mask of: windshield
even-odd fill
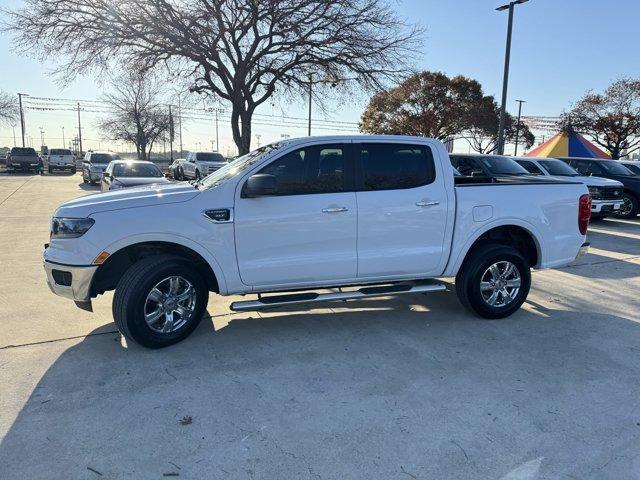
[[[205,189],[215,187],[224,181],[237,175],[249,168],[268,154],[283,147],[288,142],[278,142],[261,147],[243,156],[237,158],[201,180],[197,185]]]
[[[628,176],[633,176],[634,174],[627,168],[621,164],[615,161],[611,160],[604,160],[598,163],[604,168],[606,172],[613,175]]]
[[[514,161],[506,157],[494,156],[490,156],[488,157],[480,157],[479,160],[492,174],[499,175],[528,175],[528,171]]]
[[[637,164],[624,164],[624,166],[637,175],[640,175],[640,162]]]
[[[580,176],[580,173],[564,162],[560,160],[551,159],[553,160],[537,160],[547,171],[550,175],[559,176]]]
[[[131,162],[133,163],[118,163],[114,165],[113,176],[116,177],[163,177],[162,173],[158,166],[151,164]]]
[[[61,155],[59,156],[66,155],[72,155],[71,151],[67,149],[51,149],[50,151],[50,155]]]
[[[91,155],[90,159],[91,163],[100,164],[106,164],[113,160],[120,160],[121,158],[119,155],[115,154],[91,154]]]
[[[31,148],[25,148],[15,147],[11,149],[11,155],[14,156],[35,156],[37,155],[35,149]]]
[[[213,162],[227,162],[222,154],[218,153],[210,152],[212,153],[204,152],[199,152],[195,154],[198,161]]]

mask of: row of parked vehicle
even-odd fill
[[[68,171],[74,174],[76,173],[76,168],[75,157],[70,149],[64,149],[52,148],[42,155],[38,154],[34,148],[30,147],[14,147],[6,154],[5,164],[5,168],[8,173],[21,172],[27,173],[31,171],[35,173],[46,171],[52,173],[57,170]]]
[[[592,200],[592,218],[599,218],[614,215],[624,218],[632,218],[638,215],[640,203],[640,162],[584,158],[547,158],[511,157],[492,155],[465,155],[453,154],[450,158],[459,175],[472,178],[477,177],[493,179],[500,177],[516,177],[523,176],[552,177],[582,182],[588,187]]]

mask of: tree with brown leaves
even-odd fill
[[[569,112],[563,113],[559,126],[564,130],[571,128],[580,133],[590,136],[595,143],[609,151],[613,159],[619,159],[624,151],[628,154],[640,149],[640,80],[621,79],[613,83],[601,94],[589,92],[573,106]]]
[[[228,102],[231,107],[231,126],[234,140],[241,155],[250,149],[252,117],[256,109],[276,93],[308,91],[310,81],[323,84],[332,83],[347,87],[352,83],[367,88],[379,88],[387,80],[396,80],[406,71],[407,59],[415,55],[421,29],[403,24],[391,7],[378,0],[197,0],[188,2],[179,0],[26,0],[23,8],[8,12],[18,46],[29,52],[37,52],[43,57],[63,58],[59,71],[62,76],[71,78],[116,63],[145,71],[161,64],[167,65],[174,74],[191,79],[191,91],[210,94]]]

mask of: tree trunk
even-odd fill
[[[251,134],[251,122],[253,110],[244,108],[244,101],[242,105],[232,104],[231,121],[232,133],[234,141],[238,149],[239,156],[250,152]]]

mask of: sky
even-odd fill
[[[523,115],[557,116],[590,89],[598,91],[620,77],[640,78],[639,44],[640,36],[637,20],[640,16],[640,3],[636,0],[532,0],[516,7],[515,14],[507,110],[517,114],[516,99],[526,100]],[[494,11],[505,1],[495,0],[386,0],[392,3],[399,16],[409,22],[417,22],[426,29],[422,50],[416,53],[413,63],[416,68],[441,71],[449,75],[460,74],[477,79],[483,86],[485,93],[500,97],[502,82],[507,21],[507,12]],[[0,32],[0,89],[15,95],[18,91],[33,96],[93,100],[100,99],[103,89],[91,76],[79,77],[69,84],[61,84],[52,73],[56,59],[43,62],[16,54],[8,33]],[[259,109],[265,124],[253,126],[252,146],[280,139],[282,135],[297,136],[306,135],[306,98],[280,98],[272,104],[267,104]],[[77,131],[75,112],[42,112],[28,111],[26,115],[27,133],[35,147],[40,146],[41,126],[46,145],[62,144],[62,128],[67,139]],[[314,106],[314,118],[357,123],[370,95],[361,93],[347,98],[328,98],[324,112]],[[191,119],[183,124],[184,150],[211,149],[216,134],[212,121]],[[117,147],[103,140],[95,127],[99,114],[87,113],[83,115],[84,148]],[[220,151],[232,153],[233,144],[228,123],[219,121]],[[0,145],[13,146],[13,133],[11,128],[0,128]],[[12,8],[21,4],[21,0],[0,0],[0,6]],[[339,133],[335,129],[313,128],[313,134]],[[283,115],[302,120],[287,120],[285,125],[274,126]],[[343,130],[356,127],[345,122]]]

